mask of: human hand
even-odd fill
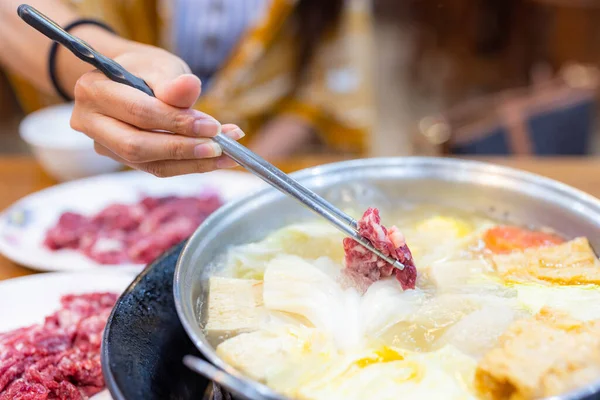
[[[87,72],[77,82],[74,89],[75,104],[71,120],[71,127],[86,134],[94,140],[96,151],[131,167],[162,177],[209,171],[221,168],[231,168],[238,164],[221,153],[221,148],[210,139],[221,131],[236,141],[245,135],[236,125],[221,125],[211,116],[191,108],[199,97],[201,90],[201,81],[190,73],[190,69],[181,59],[166,51],[155,47],[133,43],[130,47],[114,59],[131,73],[140,77],[153,89],[156,99],[128,86],[111,81],[98,71]]]

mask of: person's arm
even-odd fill
[[[75,105],[71,121],[73,128],[91,137],[95,142],[97,152],[115,159],[134,168],[146,171],[159,176],[167,176],[208,171],[237,165],[230,159],[221,155],[221,148],[209,139],[221,130],[221,124],[210,116],[191,109],[200,94],[201,84],[198,78],[191,74],[188,65],[173,54],[158,48],[129,41],[112,34],[99,27],[84,24],[71,31],[101,53],[113,59],[134,74],[144,79],[156,94],[154,98],[128,86],[113,82],[62,48],[58,50],[56,70],[61,89],[75,97]],[[20,0],[0,0],[0,64],[9,70],[26,78],[39,89],[49,92],[53,91],[47,71],[47,62],[51,41],[19,19],[16,12]],[[60,24],[65,25],[77,19],[77,14],[57,0],[30,0],[29,4]],[[244,133],[234,125],[225,125],[222,130],[237,141]]]

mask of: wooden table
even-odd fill
[[[563,182],[596,196],[600,198],[600,158],[487,158],[482,160],[518,168],[552,178]],[[53,180],[46,175],[32,158],[24,157],[0,157],[0,210],[4,209],[24,196],[55,184]],[[289,160],[279,165],[286,173],[308,167],[341,160],[341,158],[332,156],[317,156]],[[0,280],[31,274],[36,272],[17,265],[0,255]]]

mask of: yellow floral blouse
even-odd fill
[[[246,140],[272,115],[290,114],[305,120],[313,126],[327,146],[337,151],[360,155],[368,152],[369,137],[374,125],[374,109],[372,87],[372,26],[369,0],[346,0],[346,5],[339,25],[333,33],[320,43],[305,78],[294,91],[294,61],[295,57],[290,19],[295,17],[293,11],[298,0],[273,0],[266,15],[242,38],[230,57],[216,74],[210,87],[200,98],[195,107],[226,123],[236,123],[247,133]],[[123,36],[136,41],[171,48],[167,40],[172,2],[168,0],[70,0],[71,4],[84,16],[98,18],[108,23]],[[41,93],[17,76],[9,76],[25,112],[30,112],[61,100]]]

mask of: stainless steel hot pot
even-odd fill
[[[341,207],[351,206],[362,211],[371,205],[384,209],[405,203],[424,203],[455,206],[485,213],[491,216],[516,222],[550,226],[568,237],[587,236],[595,249],[600,249],[600,200],[568,186],[546,178],[517,170],[479,162],[439,158],[408,157],[398,158],[363,159],[326,165],[301,171],[293,175],[299,182]],[[229,246],[247,243],[262,239],[270,232],[289,224],[317,217],[294,200],[285,196],[272,187],[229,204],[217,211],[201,225],[188,242],[179,259],[174,278],[174,294],[178,315],[190,338],[209,361],[219,370],[218,378],[237,397],[251,399],[285,399],[266,386],[246,377],[221,360],[206,339],[200,326],[207,293],[207,281],[215,267],[215,259],[226,251]],[[565,395],[559,399],[586,399],[600,392],[600,376],[599,383]]]

